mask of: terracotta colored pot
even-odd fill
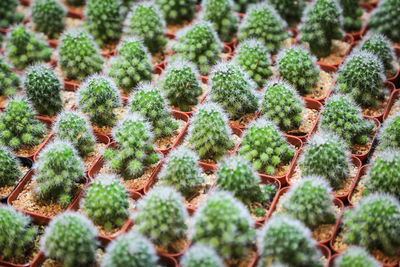
[[[356,204],[352,202],[352,196],[357,185],[361,177],[365,175],[367,172],[367,171],[371,165],[372,164],[368,164],[363,166],[362,167],[359,172],[359,174],[356,180],[353,182],[348,195],[348,199],[347,200],[350,205],[350,206],[354,206]]]
[[[257,110],[254,114],[254,115],[248,124],[244,126],[239,126],[241,125],[237,126],[235,125],[234,121],[230,120],[229,119],[229,123],[231,127],[232,128],[237,128],[243,131],[248,128],[249,125],[260,116],[260,112],[258,111]]]
[[[385,115],[385,111],[387,108],[389,103],[390,97],[385,106],[385,107],[384,111],[381,114],[374,116],[365,115],[364,117],[367,118],[372,119],[370,118],[376,119],[381,122],[383,121],[384,113]],[[385,81],[385,89],[391,94],[395,89],[395,85],[391,82],[387,81],[386,83]]]
[[[359,2],[359,6],[362,7],[366,8],[370,10],[371,10],[377,7],[379,0],[373,0],[375,1],[363,2]]]
[[[352,35],[346,34],[344,38],[341,40],[343,41],[350,44],[350,46],[346,52],[340,63],[336,64],[328,64],[318,61],[319,65],[321,66],[325,66],[336,67],[336,68],[341,65],[347,56],[348,56],[352,49],[354,45],[354,39]]]
[[[370,153],[372,148],[374,145],[375,140],[378,132],[379,131],[380,123],[377,119],[374,118],[370,120],[373,120],[375,124],[377,129],[376,131],[371,138],[371,145],[368,150],[364,153],[359,155],[354,154],[350,154],[355,157],[356,157],[362,161],[363,162],[367,157]],[[363,117],[366,119],[368,119],[365,116]]]
[[[351,32],[347,34],[350,34],[352,36],[355,41],[363,39],[362,38],[362,37],[367,29],[367,25],[364,25],[361,29],[360,31],[356,32]]]

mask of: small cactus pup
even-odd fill
[[[131,35],[137,36],[142,39],[144,43],[148,49],[152,54],[156,54],[158,52],[163,52],[164,48],[167,43],[167,39],[163,36],[166,31],[166,28],[164,19],[156,4],[153,2],[139,2],[133,6],[129,14],[125,23],[125,30],[126,34]]]
[[[213,68],[211,77],[210,94],[210,100],[215,103],[219,104],[228,114],[231,120],[236,120],[247,114],[256,112],[259,106],[258,101],[258,96],[256,92],[257,86],[243,69],[239,66],[231,63],[221,62]]]
[[[353,246],[348,248],[345,252],[336,258],[334,262],[334,267],[344,267],[353,266],[374,267],[378,267],[382,266],[382,265],[378,263],[376,259],[371,256],[364,248],[355,246]]]
[[[155,245],[166,248],[169,252],[176,253],[176,248],[173,248],[172,244],[186,238],[188,214],[181,195],[171,187],[165,186],[156,186],[148,194],[138,201],[137,211],[132,215],[136,230],[148,238]]]
[[[83,216],[76,212],[66,212],[59,215],[52,220],[46,228],[45,232],[41,240],[41,251],[43,251],[46,257],[61,262],[65,267],[84,266],[89,266],[95,262],[98,243],[96,238],[97,234],[97,230],[91,221]]]
[[[261,1],[259,0],[233,0],[234,4],[234,10],[243,14],[246,13],[246,12],[251,5],[252,4],[259,2]]]
[[[299,128],[303,120],[302,115],[302,111],[305,109],[304,102],[293,87],[284,81],[278,80],[272,80],[265,85],[265,90],[261,105],[261,112],[265,118],[269,120],[274,122],[281,130],[287,132]]]
[[[398,222],[400,218],[400,206],[399,201],[395,198],[385,194],[375,193],[361,199],[360,201],[353,209],[345,211],[343,216],[344,234],[344,240],[346,244],[358,245],[373,253],[378,250],[389,256],[398,255],[398,249],[400,245],[400,241],[398,237],[400,234],[400,225]]]
[[[154,134],[155,138],[160,138],[172,135],[178,128],[178,124],[176,120],[171,117],[171,111],[167,107],[167,102],[166,100],[158,88],[153,87],[149,82],[145,84],[140,84],[137,89],[137,92],[134,93],[130,99],[130,112],[137,112],[150,122],[152,126],[152,130]]]
[[[3,204],[0,208],[0,234],[2,238],[0,240],[0,249],[1,251],[0,260],[15,259],[15,258],[23,256],[28,250],[33,248],[35,239],[37,233],[36,229],[32,225],[31,218],[25,215],[11,207]]]
[[[133,113],[128,115],[115,126],[112,133],[113,137],[118,143],[118,149],[116,150],[109,148],[104,152],[104,156],[111,169],[119,173],[126,180],[136,179],[143,174],[145,167],[157,163],[160,159],[158,154],[153,149],[154,137],[151,128],[150,123],[145,120],[142,116],[137,113]]]
[[[123,17],[120,10],[120,2],[117,0],[89,0],[86,7],[85,13],[85,17],[84,26],[86,29],[93,37],[99,46],[103,46],[106,44],[119,41],[122,33],[122,26]]]
[[[196,1],[194,0],[171,1],[168,0],[155,0],[156,5],[157,4],[160,11],[168,24],[174,25],[183,23],[186,21],[188,22],[193,20],[195,16],[196,9],[195,7]]]
[[[400,41],[400,34],[399,30],[400,26],[400,18],[398,15],[400,11],[400,0],[383,0],[379,2],[378,7],[374,10],[368,23],[368,27],[371,31],[380,33],[386,35],[392,42],[399,43]]]
[[[12,72],[12,67],[3,59],[5,58],[0,57],[0,96],[9,97],[13,96],[16,93],[17,89],[20,85],[20,79],[18,75],[16,73]]]
[[[186,60],[181,59],[177,59],[169,62],[158,83],[157,84],[158,88],[162,91],[170,103],[170,104],[184,112],[188,112],[192,110],[192,107],[199,103],[199,97],[203,92],[203,88],[201,87],[201,83],[198,78],[199,75],[197,69],[194,64]]]
[[[242,67],[255,82],[257,83],[258,87],[262,87],[266,82],[269,77],[274,74],[270,68],[272,64],[270,59],[270,55],[267,49],[261,41],[254,39],[249,39],[239,43],[234,56],[232,60],[233,63]]]
[[[22,173],[19,167],[20,163],[18,159],[5,147],[4,146],[0,146],[0,188],[3,187],[8,186],[12,186],[17,182],[18,178],[22,176]]]
[[[63,105],[61,97],[60,90],[64,88],[61,84],[60,80],[52,69],[43,65],[44,64],[39,64],[28,68],[25,76],[24,83],[24,89],[27,96],[30,100],[33,106],[38,114],[45,115],[51,117],[55,116],[59,112],[63,109]]]
[[[361,15],[362,17],[363,12],[359,5],[360,0],[339,0],[339,3],[342,10],[343,22],[343,29],[347,32],[357,32],[361,30],[362,26]]]
[[[202,11],[201,15],[203,19],[212,23],[214,28],[218,34],[220,39],[224,42],[231,42],[237,31],[238,17],[233,11],[233,2],[230,0],[202,0]]]
[[[400,113],[396,113],[395,115],[385,120],[381,128],[378,136],[379,144],[379,149],[385,150],[387,149],[391,149],[400,150]]]
[[[77,94],[77,106],[85,113],[87,113],[91,123],[99,127],[103,127],[106,126],[111,127],[115,124],[116,118],[116,109],[122,106],[122,102],[120,96],[120,91],[112,80],[105,76],[93,75],[86,80],[80,87]]]
[[[221,59],[219,54],[221,53],[223,48],[219,39],[211,24],[205,21],[199,21],[191,26],[186,27],[177,33],[178,44],[173,45],[172,49],[184,59],[193,62],[199,70],[201,75],[207,75],[211,71],[211,67]]]
[[[194,244],[186,251],[181,260],[180,265],[183,267],[224,267],[223,263],[221,259],[218,255],[211,247],[200,244]]]
[[[317,0],[310,5],[306,10],[302,18],[302,24],[299,29],[301,41],[308,43],[310,47],[311,52],[320,58],[329,56],[331,52],[332,40],[341,40],[343,35],[341,30],[342,26],[342,17],[338,3],[334,0]]]
[[[116,267],[125,267],[127,266],[144,267],[150,266],[159,267],[158,262],[158,257],[155,249],[153,244],[146,238],[137,232],[133,230],[129,232],[118,237],[109,244],[106,249],[105,255],[101,263],[101,267],[107,267],[111,266]]]
[[[320,68],[316,65],[316,58],[312,55],[304,48],[300,46],[295,46],[295,47],[283,50],[278,54],[277,59],[278,70],[281,77],[286,80],[297,89],[298,92],[302,95],[312,94],[317,83],[319,79]]]
[[[196,210],[192,223],[191,236],[192,242],[195,243],[207,245],[213,248],[223,260],[234,259],[239,260],[247,254],[252,245],[255,240],[254,222],[249,213],[248,209],[239,201],[229,193],[224,191],[214,191],[208,198],[205,204]]]
[[[268,120],[261,118],[252,123],[245,132],[241,144],[239,148],[238,153],[244,156],[248,161],[252,162],[252,164],[257,171],[269,175],[278,175],[279,166],[288,164],[293,158],[295,154],[295,149],[288,144],[276,125]]]
[[[31,15],[35,30],[43,33],[52,39],[57,39],[65,27],[65,19],[67,12],[65,6],[56,0],[35,0],[32,5],[31,10]]]
[[[13,98],[7,105],[5,111],[2,112],[0,116],[0,144],[11,148],[18,153],[18,151],[25,147],[38,145],[41,141],[42,137],[44,137],[46,128],[37,118],[36,120],[33,110],[28,101],[22,98]]]
[[[70,80],[76,79],[82,81],[87,77],[101,71],[104,61],[98,48],[92,37],[87,32],[77,29],[72,29],[64,33],[63,37],[61,38],[58,50],[58,62],[64,75]]]
[[[128,94],[133,91],[140,82],[150,81],[152,77],[152,72],[151,59],[147,49],[139,39],[132,37],[122,42],[117,49],[118,55],[110,59],[110,67],[108,71],[109,76],[114,79],[117,85],[122,88],[124,93]]]
[[[274,215],[262,228],[258,235],[257,241],[259,256],[260,254],[260,262],[258,266],[274,266],[267,264],[270,259],[273,259],[289,266],[310,267],[322,267],[323,265],[320,259],[321,255],[317,248],[317,243],[313,238],[310,230],[306,227],[298,220],[281,214],[279,215]]]
[[[22,13],[16,12],[16,9],[19,4],[19,0],[2,0],[0,3],[0,28],[6,29],[7,28],[12,24],[16,23],[20,23],[24,19],[24,15]]]
[[[37,36],[30,32],[28,32],[24,26],[15,26],[12,30],[7,36],[5,46],[6,55],[14,66],[18,69],[23,70],[29,65],[38,62],[46,61],[50,61],[50,59],[52,52],[45,41],[41,40]]]
[[[234,142],[231,138],[232,132],[228,124],[228,119],[226,115],[219,106],[213,103],[206,103],[198,107],[193,117],[191,119],[187,139],[188,146],[194,150],[200,158],[202,160],[208,159],[217,160],[223,156],[228,150],[234,147]]]
[[[338,72],[337,81],[335,84],[335,90],[341,93],[348,94],[354,99],[357,104],[364,108],[371,108],[376,107],[379,101],[384,101],[385,97],[385,91],[383,87],[385,79],[383,66],[378,57],[369,52],[363,51],[355,52],[350,55],[341,66]]]
[[[297,25],[300,21],[304,10],[306,6],[306,2],[303,0],[294,1],[292,0],[268,0],[269,4],[275,8],[275,9],[283,19],[287,22],[289,26],[296,27]]]
[[[129,206],[128,197],[125,186],[122,185],[118,177],[113,174],[99,174],[89,188],[87,189],[84,197],[81,201],[81,210],[92,220],[94,224],[103,227],[106,231],[110,231],[113,229],[122,227],[126,222],[129,216],[129,212],[128,210]]]
[[[57,138],[64,141],[70,142],[78,152],[81,157],[84,157],[95,150],[95,146],[96,142],[92,129],[88,121],[85,116],[80,113],[76,111],[65,111],[58,115],[55,121],[53,126],[53,130]]]
[[[59,203],[62,207],[67,207],[70,203],[75,192],[78,188],[78,184],[84,176],[84,168],[83,163],[72,145],[68,142],[56,140],[51,144],[48,145],[40,152],[38,161],[34,167],[35,173],[33,178],[36,182],[35,193],[39,201],[45,204],[53,201]]]
[[[288,25],[281,18],[274,8],[270,6],[266,3],[260,3],[252,6],[247,12],[240,25],[239,30],[239,40],[243,41],[247,39],[253,38],[257,39],[263,43],[269,52],[274,53],[281,48],[282,42],[286,39],[290,37],[288,31],[284,28]]]

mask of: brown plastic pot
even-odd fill
[[[343,57],[341,61],[337,64],[328,64],[318,61],[319,65],[322,66],[328,66],[337,68],[337,67],[341,65],[347,56],[348,56],[352,49],[354,45],[354,38],[350,34],[346,34],[344,38],[341,40],[343,41],[350,44],[350,46]]]
[[[385,106],[385,107],[384,111],[380,114],[375,116],[364,115],[365,118],[372,119],[376,119],[381,122],[383,121],[383,117],[385,113],[385,109],[386,110],[389,103],[390,97]],[[391,82],[387,81],[384,86],[387,91],[391,94],[395,89],[395,85]]]
[[[347,200],[350,205],[350,206],[354,206],[355,203],[351,202],[352,196],[357,185],[361,177],[365,175],[368,169],[368,168],[372,165],[368,164],[363,166],[362,167],[359,172],[359,175],[358,175],[356,180],[353,182],[349,192]]]
[[[359,6],[365,8],[369,10],[371,10],[377,7],[377,6],[379,2],[379,0],[373,0],[375,1],[363,2],[359,2]]]
[[[371,145],[368,150],[364,153],[359,155],[355,154],[351,154],[351,156],[357,157],[362,162],[366,159],[369,154],[370,153],[375,141],[378,131],[379,131],[380,123],[377,119],[373,118],[370,120],[373,120],[377,128],[375,132],[371,138]],[[364,116],[365,119],[369,119],[367,118]]]
[[[387,118],[388,118],[391,110],[396,101],[399,99],[399,95],[400,89],[395,89],[397,90],[393,90],[390,97],[387,105],[382,118],[384,122]]]

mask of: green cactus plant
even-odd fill
[[[16,9],[19,3],[19,1],[15,0],[4,0],[0,2],[0,28],[7,28],[12,24],[16,23],[20,23],[24,19],[24,15],[22,13],[16,12]]]
[[[22,172],[19,168],[19,164],[20,164],[18,160],[6,147],[0,146],[0,187],[9,186],[13,186],[18,179],[18,178],[22,176]]]
[[[376,260],[376,259],[371,256],[367,251],[360,247],[351,246],[344,253],[340,255],[335,259],[334,266],[337,267],[357,266],[370,267],[380,267],[381,265]]]
[[[243,14],[243,13],[247,13],[246,12],[250,6],[250,5],[261,1],[259,0],[233,0],[234,2],[234,10]]]
[[[81,6],[85,5],[86,1],[87,0],[66,0],[66,2],[68,5],[75,6]]]
[[[269,4],[274,7],[279,14],[290,26],[295,27],[300,21],[303,14],[303,12],[306,6],[306,2],[303,0],[294,1],[292,0],[268,0]]]
[[[65,28],[65,19],[67,12],[65,6],[59,2],[55,0],[35,0],[32,5],[31,10],[31,15],[35,30],[43,33],[49,37],[53,39],[58,37]]]
[[[161,12],[167,23],[172,25],[184,23],[182,22],[186,21],[191,21],[194,19],[196,10],[195,6],[196,2],[195,0],[170,1],[168,0],[155,0],[155,2],[158,6]]]
[[[7,97],[9,97],[15,94],[18,87],[19,87],[20,83],[20,79],[18,75],[16,73],[12,72],[12,68],[1,56],[0,58],[0,95]]]
[[[378,135],[379,145],[379,149],[385,150],[388,149],[400,149],[400,114],[396,113],[396,115],[385,120],[382,126]]]
[[[343,22],[343,27],[346,32],[349,32],[360,31],[362,27],[362,24],[361,17],[363,13],[362,9],[360,8],[358,4],[359,4],[360,0],[339,0],[339,3],[342,10]]]
[[[184,267],[222,267],[224,266],[222,261],[215,251],[211,248],[207,246],[200,244],[195,244],[188,249],[183,256],[181,260],[181,266]]]
[[[368,27],[371,31],[380,33],[385,35],[393,42],[400,42],[400,35],[399,30],[400,22],[400,18],[398,15],[400,11],[400,0],[383,0],[379,2],[378,7],[374,10],[372,14],[368,23]]]

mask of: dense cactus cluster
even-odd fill
[[[155,0],[155,2],[158,6],[163,16],[168,24],[179,24],[185,21],[191,21],[194,19],[196,10],[195,5],[196,1],[194,0],[168,1],[170,0]]]
[[[259,2],[261,0],[233,0],[234,4],[234,10],[243,14],[244,12],[245,14],[247,10],[251,5],[252,4]]]
[[[342,10],[343,20],[343,27],[345,31],[349,32],[356,31],[360,31],[362,26],[361,15],[362,17],[363,12],[361,8],[359,6],[359,0],[339,0],[339,3]]]
[[[273,6],[275,9],[284,20],[291,26],[296,26],[297,23],[300,22],[303,12],[306,6],[306,2],[303,0],[294,1],[290,0],[268,0],[268,1],[272,7]]]
[[[3,96],[9,97],[15,94],[17,88],[19,87],[20,83],[20,79],[18,75],[16,73],[12,72],[12,67],[6,62],[4,60],[1,56],[0,58],[0,95]]]
[[[393,117],[386,119],[381,128],[378,136],[379,142],[379,148],[383,150],[388,149],[400,149],[400,114],[397,114]]]
[[[381,266],[369,253],[362,248],[360,247],[354,247],[356,246],[348,248],[343,254],[342,254],[335,259],[334,264],[335,267],[359,266],[368,267],[377,267]]]
[[[16,181],[22,174],[21,170],[19,168],[19,164],[20,164],[18,160],[6,147],[1,147],[0,145],[0,187],[14,185]]]
[[[24,16],[22,13],[16,12],[16,9],[18,5],[18,0],[4,0],[0,2],[0,28],[7,28],[12,24],[21,22],[24,18]]]
[[[192,246],[191,246],[187,252],[186,251],[183,257],[182,256],[181,265],[183,267],[222,267],[224,266],[222,261],[220,258],[213,249],[208,246],[207,246],[200,244],[196,244]]]
[[[35,0],[32,5],[31,10],[31,15],[35,30],[41,32],[45,34],[50,38],[57,38],[64,29],[65,25],[66,9],[61,3],[55,0]]]
[[[400,42],[400,36],[398,28],[400,24],[400,17],[397,15],[400,11],[400,0],[380,0],[378,7],[374,11],[369,21],[368,26],[371,31],[377,32],[385,35],[393,42]]]

